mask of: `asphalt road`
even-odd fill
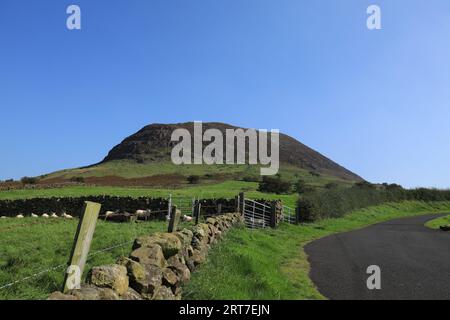
[[[450,233],[425,228],[423,223],[440,216],[436,215],[428,215],[417,217],[396,219],[359,230],[330,236],[310,243],[305,248],[311,267],[310,277],[323,295],[330,299],[346,300],[350,299],[361,300],[374,300],[425,299],[450,300]],[[381,290],[369,290],[366,283],[371,274],[366,274],[367,268],[372,265],[378,265],[381,270]]]

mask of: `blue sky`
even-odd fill
[[[152,123],[170,123],[194,120],[226,122],[245,127],[277,129],[294,137],[372,182],[396,182],[408,186],[450,187],[450,125],[450,3],[446,0],[347,1],[257,0],[113,0],[77,1],[49,0],[43,1],[1,0],[0,5],[0,151],[0,179],[17,178],[95,163],[102,159],[110,148],[145,125]],[[366,27],[366,8],[371,4],[381,5],[383,30],[370,32]],[[82,12],[82,31],[69,31],[66,27],[66,7],[71,4],[80,5]]]

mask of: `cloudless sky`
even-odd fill
[[[225,122],[240,126],[281,130],[372,182],[396,182],[405,186],[450,187],[450,2],[446,0],[397,0],[393,1],[367,0],[189,0],[48,0],[44,1],[0,0],[0,179],[17,178],[95,163],[103,159],[109,149],[149,123],[172,123],[196,120]],[[366,9],[371,4],[379,4],[382,10],[382,31],[369,31],[366,26]],[[66,8],[71,4],[80,5],[82,12],[82,31],[69,31],[66,27]]]

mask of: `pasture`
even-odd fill
[[[61,289],[66,265],[69,258],[75,234],[79,220],[33,218],[29,217],[22,219],[12,218],[0,219],[0,300],[19,299],[45,299],[49,293]],[[122,255],[127,256],[131,250],[133,240],[138,236],[167,230],[167,221],[159,221],[117,224],[99,220],[94,236],[89,258],[85,270],[89,270],[93,266],[113,263]],[[7,287],[2,287],[13,282],[30,276],[34,277]]]
[[[247,197],[254,199],[282,200],[285,205],[295,207],[298,196],[297,194],[280,195],[261,192],[257,191],[258,183],[254,182],[234,181],[228,181],[217,184],[207,185],[195,185],[183,188],[167,189],[136,187],[120,187],[98,186],[74,186],[61,188],[47,189],[23,189],[0,191],[0,200],[11,199],[19,199],[47,197],[72,197],[98,195],[125,196],[137,197],[142,196],[157,198],[162,197],[167,197],[170,195],[177,197],[188,197],[192,198],[197,197],[201,199],[222,198],[234,198],[240,192],[245,192]]]

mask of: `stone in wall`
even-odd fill
[[[158,233],[148,236],[137,238],[133,245],[133,251],[129,257],[123,257],[118,260],[117,264],[95,267],[89,272],[88,283],[82,286],[81,290],[72,290],[65,295],[57,291],[49,296],[49,300],[171,300],[182,299],[182,285],[187,283],[196,267],[205,263],[210,247],[220,239],[226,231],[235,226],[243,223],[243,217],[238,213],[232,213],[206,219],[206,223],[198,224],[190,229],[185,229],[172,233]]]

